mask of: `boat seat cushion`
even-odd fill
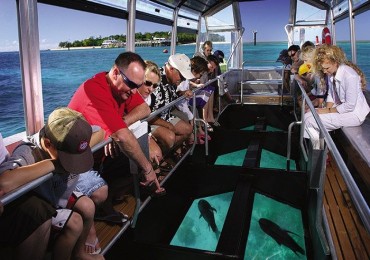
[[[368,165],[370,168],[370,114],[368,114],[365,120],[361,126],[353,127],[342,127],[343,132],[355,149],[356,149],[363,159]],[[366,92],[365,91],[365,96],[367,100],[368,104],[370,104],[370,94]]]

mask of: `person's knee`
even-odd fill
[[[108,185],[104,185],[92,193],[91,198],[95,205],[99,205],[100,204],[106,200],[108,196]]]
[[[181,135],[186,135],[186,136],[191,134],[193,129],[191,125],[191,124],[188,123],[184,121],[180,121],[175,125],[176,131],[177,133]]]
[[[74,237],[79,237],[82,232],[83,228],[83,221],[82,217],[79,213],[75,212],[73,212],[70,217],[64,228],[64,232]]]
[[[176,137],[175,133],[171,131],[172,132],[169,132],[165,139],[165,141],[169,148],[172,148],[175,143],[176,139]]]
[[[185,135],[189,136],[192,132],[193,130],[193,128],[191,124],[187,123],[186,123],[184,128],[185,132]]]
[[[89,197],[85,196],[81,198],[76,202],[74,209],[76,211],[81,215],[84,221],[93,219],[95,212],[95,205],[94,203]]]

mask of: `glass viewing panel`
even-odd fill
[[[201,198],[195,199],[189,209],[171,241],[170,245],[203,250],[215,251],[219,240],[222,229],[224,225],[229,207],[233,196],[233,192],[228,192]]]
[[[180,8],[179,12],[179,16],[181,16],[192,19],[197,20],[199,19],[200,13],[192,10],[188,10],[190,9],[184,7]]]
[[[178,17],[178,21],[177,26],[180,27],[188,28],[193,30],[197,30],[197,27],[198,23],[193,20],[187,19],[182,17]]]
[[[365,2],[369,2],[369,0],[352,0],[353,4],[353,8],[355,9],[361,6],[361,5],[367,3]]]
[[[232,7],[230,4],[228,7],[215,14],[211,16],[206,17],[206,21],[207,31],[214,31],[231,30],[235,30],[236,26],[234,21],[234,17]]]
[[[294,40],[293,38],[294,43],[299,45],[305,42],[306,41],[310,41],[316,44],[321,44],[322,42],[322,33],[323,27],[311,27],[307,26],[309,27],[296,27],[294,31]]]
[[[296,20],[295,24],[298,25],[324,25],[326,21],[326,11],[305,3],[301,1],[297,1],[297,7]]]
[[[340,1],[340,0],[336,1],[335,1],[334,5],[335,7],[333,9],[334,18],[338,17],[339,16],[343,13],[347,11],[348,11],[348,1],[344,0]]]
[[[0,114],[1,118],[0,123],[0,130],[3,138],[25,131],[25,126],[24,111],[22,91],[22,83],[20,65],[19,43],[18,39],[17,28],[18,25],[16,12],[17,12],[16,2],[12,0],[6,0],[1,2],[2,6],[0,9],[0,17],[5,18],[7,23],[0,23],[0,30],[2,34],[0,38],[0,98],[1,110]]]
[[[147,0],[138,0],[136,3],[136,10],[139,11],[156,16],[163,18],[168,19],[172,21],[173,19],[173,10],[164,6],[162,6],[160,5]]]
[[[88,0],[88,1],[100,4],[111,7],[120,9],[127,10],[127,0]]]

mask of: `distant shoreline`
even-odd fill
[[[69,50],[82,50],[97,49],[101,49],[101,47],[99,46],[89,46],[85,47],[70,47]],[[286,41],[257,41],[257,45],[260,44],[267,44],[282,43],[286,43]],[[58,48],[42,49],[39,50],[43,51],[67,51],[68,49],[69,48],[64,48],[56,47]],[[15,52],[19,52],[19,50],[1,50],[0,48],[0,53]],[[370,43],[370,40],[358,40],[357,43]],[[243,44],[247,44],[249,45],[254,43],[251,41],[244,41]],[[229,44],[226,42],[212,42],[215,44]],[[195,45],[195,43],[189,43],[185,44],[181,44],[178,46],[183,45]],[[337,41],[337,43],[349,43],[349,41]]]
[[[87,46],[85,47],[79,47],[61,48],[62,47],[48,49],[48,50],[53,51],[57,51],[74,50],[78,50],[95,49],[101,49],[101,46]],[[213,44],[230,44],[230,42],[213,42]],[[185,45],[194,45],[197,43],[193,42],[195,43],[178,44],[178,46]],[[115,49],[113,48],[106,48],[109,49]],[[164,45],[163,47],[165,47]]]
[[[69,50],[78,50],[93,49],[101,49],[101,46],[88,46],[84,47],[78,47],[62,48],[57,48],[47,49],[53,51]]]

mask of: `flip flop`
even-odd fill
[[[97,236],[94,243],[85,242],[85,246],[87,246],[92,248],[95,250],[91,253],[88,254],[96,255],[100,253],[101,252],[101,248],[96,249],[98,248],[96,248],[98,243],[99,243]]]
[[[111,223],[118,224],[122,224],[128,221],[129,219],[128,215],[124,214],[124,213],[116,211],[106,215],[95,215],[94,219],[96,220],[109,222]]]

